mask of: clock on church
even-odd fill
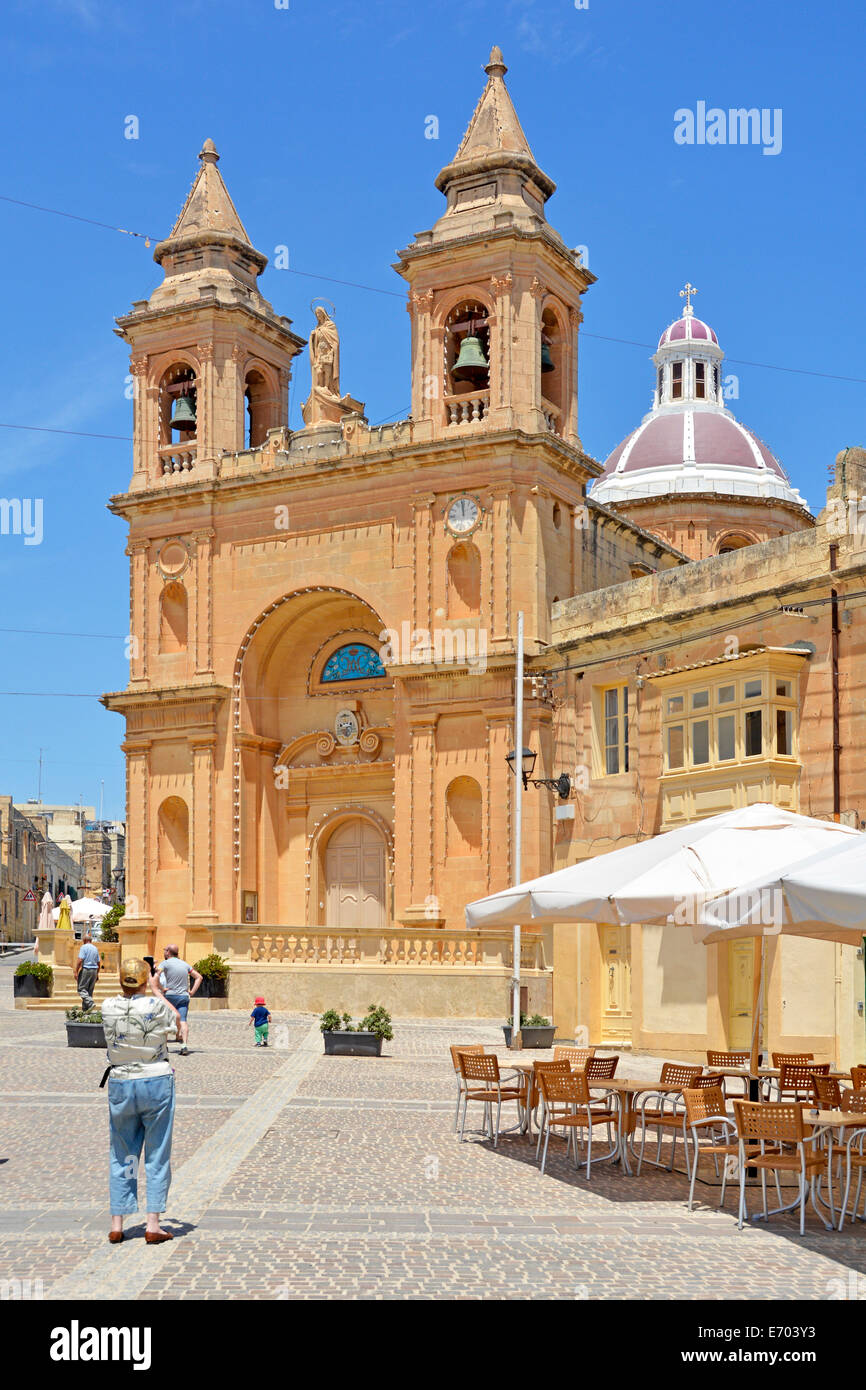
[[[482,512],[476,499],[469,495],[463,494],[453,499],[447,509],[445,522],[446,528],[450,534],[456,537],[464,537],[472,533],[480,523]]]

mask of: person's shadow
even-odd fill
[[[190,1234],[197,1229],[196,1224],[184,1221],[174,1220],[165,1216],[160,1224],[163,1229],[172,1231],[175,1238],[182,1238]],[[124,1234],[125,1240],[139,1238],[143,1239],[146,1228],[146,1222],[140,1222],[136,1224],[124,1227]]]

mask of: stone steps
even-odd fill
[[[55,981],[54,994],[48,999],[35,999],[28,1001],[26,1006],[27,1010],[48,1011],[60,1011],[75,1007],[80,1007],[81,999],[73,983]],[[120,993],[119,976],[101,976],[94,988],[93,994],[94,1002],[97,1007],[105,999]]]

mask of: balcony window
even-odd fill
[[[605,775],[613,775],[623,771],[628,771],[628,687],[624,685],[607,688],[602,692],[603,706],[603,758]]]
[[[771,757],[794,758],[796,733],[796,685],[793,679],[766,672],[759,676],[751,675],[664,694],[662,710],[665,773],[707,769],[719,764],[745,763],[749,759]],[[693,717],[705,710],[707,717]]]
[[[749,757],[760,756],[763,750],[762,737],[762,712],[758,710],[750,710],[744,714],[744,756]]]

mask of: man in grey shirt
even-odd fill
[[[180,1051],[183,1056],[188,1054],[188,1033],[189,1027],[187,1019],[190,998],[198,991],[202,980],[202,975],[185,961],[179,958],[179,948],[175,945],[169,945],[164,950],[164,961],[159,967],[152,984],[159,982],[157,992],[164,992],[164,996],[168,1003],[177,1010],[180,1017],[179,1030],[182,1045]],[[194,981],[190,990],[190,976]]]
[[[100,969],[100,957],[98,949],[92,942],[90,934],[86,933],[84,937],[74,969],[77,990],[81,998],[83,1010],[92,1010],[94,1002],[93,995]]]

